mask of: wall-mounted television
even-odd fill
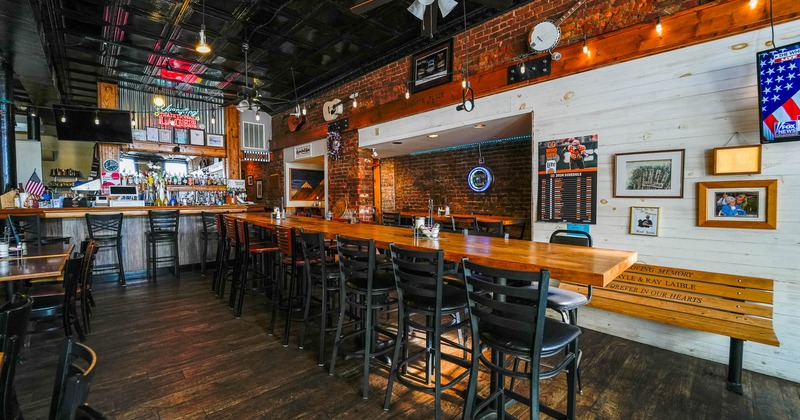
[[[760,137],[761,143],[770,143],[794,141],[800,140],[800,42],[799,42],[757,53],[757,73],[759,93]]]
[[[53,105],[54,117],[58,139],[68,141],[84,141],[106,143],[132,143],[131,111],[60,105]],[[96,118],[100,124],[94,123]]]

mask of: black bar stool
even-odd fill
[[[152,279],[155,284],[157,276],[156,271],[160,262],[172,262],[174,274],[179,280],[180,276],[179,262],[178,231],[180,214],[178,210],[160,211],[149,210],[148,213],[150,227],[150,231],[146,233],[147,249],[147,265],[148,263],[147,275],[148,279]],[[159,244],[169,244],[173,251],[173,255],[163,256],[159,257],[157,253]]]
[[[212,291],[217,297],[222,297],[224,293],[224,289],[228,267],[228,261],[230,257],[230,243],[226,226],[225,213],[217,213],[215,216],[215,224],[218,235],[216,258],[216,268],[212,282]]]
[[[65,237],[43,236],[41,230],[41,223],[39,214],[27,215],[20,215],[8,214],[7,221],[11,228],[14,239],[17,243],[29,243],[38,245],[58,242],[69,243],[71,238]]]
[[[201,271],[202,275],[206,275],[206,265],[208,257],[208,245],[210,241],[216,241],[219,245],[220,234],[217,228],[217,213],[205,212],[200,212],[203,225],[203,230],[201,233],[201,238],[203,241],[203,253],[201,263]]]
[[[99,274],[113,272],[118,272],[118,282],[125,287],[126,283],[123,264],[122,249],[122,239],[121,230],[123,219],[123,213],[106,215],[87,213],[85,215],[89,238],[95,240],[99,251],[108,250],[112,248],[116,249],[117,263],[113,264],[95,265],[93,274]]]
[[[318,361],[319,366],[324,365],[324,357],[326,333],[336,332],[336,327],[332,321],[334,313],[338,313],[338,308],[336,296],[339,291],[339,265],[334,262],[334,258],[327,255],[328,251],[326,242],[322,233],[309,233],[301,229],[299,235],[303,258],[306,283],[306,293],[303,322],[299,336],[299,348],[304,349],[307,327],[312,318],[319,316],[320,320],[319,329],[319,335],[320,339]],[[317,286],[321,290],[319,299],[313,294]],[[312,307],[319,303],[319,312],[312,314]]]

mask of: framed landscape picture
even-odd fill
[[[408,90],[414,93],[452,81],[452,72],[453,40],[449,40],[412,56],[411,65],[411,82]]]
[[[205,145],[205,131],[198,129],[190,129],[190,144],[194,145],[198,145],[202,146]]]
[[[777,180],[745,180],[743,181],[704,182],[698,183],[698,218],[697,225],[704,227],[720,227],[762,229],[777,229]]]
[[[218,147],[224,147],[224,136],[220,134],[207,134],[206,137],[206,144],[207,146]]]
[[[683,198],[683,189],[684,149],[644,152],[624,153],[614,155],[614,180],[613,185],[614,189],[613,196],[618,197],[645,198]]]

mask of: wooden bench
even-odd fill
[[[773,280],[767,279],[640,264],[635,264],[605,287],[595,287],[589,306],[600,309],[701,331],[714,333],[730,337],[727,389],[742,394],[741,378],[744,340],[775,346],[780,345],[773,328]],[[561,287],[586,294],[588,287],[562,282]]]

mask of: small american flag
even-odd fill
[[[36,173],[35,169],[30,178],[27,182],[25,186],[25,190],[30,194],[35,195],[41,197],[46,190],[45,186],[41,182],[41,180]]]

